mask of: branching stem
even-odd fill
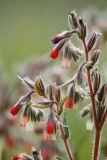
[[[60,119],[60,117],[57,117],[57,118],[59,122],[59,128],[63,141],[68,155],[69,159],[69,160],[73,160],[73,159],[69,146],[66,138],[65,137],[62,125]]]
[[[92,83],[91,82],[91,78],[90,69],[87,69],[87,75],[89,88],[90,92],[90,96],[92,104],[93,114],[94,118],[95,128],[97,128],[97,119],[96,110],[95,101],[95,97],[93,93]],[[83,40],[83,43],[85,51],[86,58],[86,62],[88,62],[89,57],[88,56],[88,52],[85,40]]]
[[[87,73],[88,83],[90,94],[91,101],[92,103],[93,115],[95,127],[95,134],[94,147],[93,160],[98,160],[99,145],[100,141],[100,133],[102,128],[99,129],[99,127],[97,123],[97,119],[96,108],[95,99],[95,95],[93,94],[93,90],[92,86],[91,77],[90,69],[87,69]],[[88,51],[85,39],[83,41],[84,48],[85,50],[86,61],[87,63],[89,59],[88,52]]]

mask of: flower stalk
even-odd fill
[[[87,76],[90,93],[91,101],[92,102],[93,114],[94,118],[95,128],[97,128],[97,119],[96,110],[95,101],[95,97],[93,93],[92,83],[91,82],[91,78],[90,69],[87,69]],[[84,38],[83,42],[85,53],[86,58],[86,62],[88,62],[89,59],[88,54],[88,49],[87,48],[85,39]]]
[[[90,94],[90,96],[92,104],[93,113],[95,128],[95,132],[94,147],[93,160],[98,160],[99,147],[100,141],[100,133],[102,128],[101,126],[100,131],[97,123],[97,115],[96,110],[95,99],[95,95],[93,94],[93,90],[92,86],[91,79],[90,69],[87,69],[87,75],[88,83]],[[85,39],[84,38],[83,42],[85,53],[86,62],[88,62],[89,59],[88,54],[88,49],[87,48]]]
[[[94,154],[93,158],[94,160],[98,160],[99,156],[99,152],[100,140],[100,133],[101,131],[100,130],[96,130],[95,134],[94,147]]]
[[[59,128],[63,141],[68,155],[69,159],[69,160],[73,160],[73,159],[69,146],[66,138],[65,137],[63,129],[61,122],[60,117],[57,117],[57,118],[59,122]]]

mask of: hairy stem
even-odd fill
[[[95,127],[95,134],[94,147],[93,160],[98,160],[99,145],[100,138],[100,134],[101,128],[99,130],[99,126],[97,124],[97,117],[96,110],[95,99],[95,95],[93,94],[93,90],[92,86],[91,77],[90,69],[87,69],[87,73],[88,83],[90,94],[91,101],[92,103],[93,115]],[[89,60],[88,51],[85,39],[83,41],[84,48],[85,50],[86,62]]]
[[[106,111],[105,111],[101,121],[99,125],[99,128],[102,129],[105,121],[107,117],[107,108]]]
[[[99,150],[100,138],[100,131],[98,130],[96,130],[95,136],[94,149],[94,155],[93,159],[96,160],[98,160],[98,154]]]
[[[59,122],[59,127],[63,141],[68,155],[69,159],[69,160],[73,160],[73,159],[69,146],[66,138],[65,137],[62,125],[59,117],[56,118],[58,119],[60,123]]]
[[[90,92],[90,96],[92,104],[93,114],[94,118],[95,128],[97,128],[97,117],[96,113],[95,100],[95,96],[94,96],[92,87],[91,78],[90,69],[87,69],[87,75],[89,88]],[[88,56],[88,52],[85,40],[83,40],[84,50],[85,48],[86,62],[87,62],[89,58]]]

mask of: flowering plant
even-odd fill
[[[73,150],[72,153],[68,143],[70,134],[66,118],[66,111],[74,108],[76,104],[80,101],[86,100],[88,104],[87,106],[82,108],[81,113],[82,117],[89,115],[89,119],[87,123],[87,129],[92,130],[94,135],[94,140],[93,153],[92,160],[99,160],[100,157],[99,152],[100,140],[102,129],[104,125],[107,115],[106,99],[107,87],[107,83],[102,83],[101,75],[98,69],[98,61],[100,56],[99,43],[99,39],[100,33],[94,32],[90,35],[88,32],[87,26],[83,19],[78,17],[75,11],[71,11],[68,16],[68,22],[70,27],[70,31],[64,31],[53,38],[52,42],[55,46],[53,50],[51,51],[50,56],[52,59],[56,59],[58,56],[62,57],[62,67],[66,69],[70,68],[72,61],[77,62],[80,58],[82,61],[74,74],[71,79],[59,86],[54,83],[45,83],[42,77],[38,76],[33,82],[29,77],[21,78],[19,75],[18,77],[21,81],[28,89],[28,93],[20,98],[16,104],[10,109],[11,115],[17,115],[21,110],[20,126],[24,127],[31,121],[35,123],[44,123],[43,129],[42,140],[47,143],[56,138],[58,130],[60,131],[61,137],[64,143],[68,157],[68,159],[72,160],[76,157],[73,156]],[[43,150],[35,150],[33,147],[32,155],[23,154],[13,157],[13,160],[24,160],[22,159],[31,160],[40,160],[44,159],[44,154]],[[72,36],[76,36],[82,44],[83,49],[77,48],[72,42]],[[68,88],[68,95],[62,90],[66,85]],[[55,157],[60,160],[61,160],[61,157]]]

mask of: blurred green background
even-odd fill
[[[26,57],[30,57],[31,55],[35,55],[35,60],[37,54],[42,54],[48,52],[49,52],[52,47],[51,42],[51,38],[58,33],[67,28],[67,15],[70,10],[75,9],[79,12],[87,7],[91,6],[95,6],[97,8],[101,10],[104,10],[107,5],[107,1],[105,0],[100,1],[96,0],[79,0],[81,1],[75,0],[23,0],[0,0],[0,59],[3,59],[4,63],[4,64],[8,70],[12,69],[13,64],[16,64],[16,62],[20,62],[21,63]]]

